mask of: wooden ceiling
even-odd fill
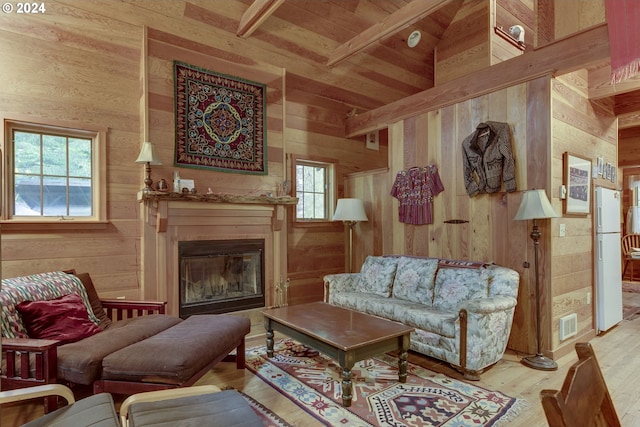
[[[295,95],[296,91],[312,93],[343,103],[355,112],[371,110],[434,87],[434,51],[440,40],[463,4],[461,0],[230,0],[222,13],[214,2],[191,0],[184,13],[198,20],[220,26],[219,12],[231,19],[227,31],[234,31],[237,37],[257,43],[268,53],[274,54],[274,62],[287,69],[287,92]],[[640,123],[640,88],[638,84],[638,90],[622,93],[612,92],[616,110],[621,116],[621,128],[636,128]],[[511,9],[510,13],[520,19],[527,29],[527,41],[534,39],[531,29],[534,25],[530,2],[521,0],[501,1]],[[416,29],[421,33],[420,43],[412,48],[407,45],[408,36]]]

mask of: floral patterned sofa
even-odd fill
[[[325,302],[389,319],[414,327],[415,331],[411,336],[411,349],[418,352],[447,362],[463,373],[466,379],[478,380],[481,373],[502,358],[508,341],[513,319],[519,285],[519,274],[514,270],[493,264],[403,256],[368,256],[359,273],[332,274],[324,277],[325,289]]]

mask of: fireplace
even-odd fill
[[[179,264],[179,317],[184,318],[194,314],[215,314],[264,307],[265,303],[264,239],[239,239],[237,240],[202,240],[178,242]]]

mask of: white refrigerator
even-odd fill
[[[596,328],[598,333],[609,329],[622,321],[623,312],[622,295],[621,260],[621,196],[619,191],[608,189],[601,187],[595,187],[595,219],[596,227],[595,242],[596,296],[595,300],[596,308]]]

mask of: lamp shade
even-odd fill
[[[159,159],[155,153],[154,147],[153,143],[146,141],[148,142],[143,142],[139,155],[135,162],[138,163],[149,163],[155,165],[160,165],[162,164]]]
[[[546,195],[545,191],[541,189],[524,191],[521,203],[513,220],[522,220],[539,219],[559,217],[559,216],[553,208],[549,200]]]
[[[344,198],[338,200],[335,212],[333,217],[333,221],[368,221],[366,213],[364,209],[364,205],[362,200],[355,198]]]

